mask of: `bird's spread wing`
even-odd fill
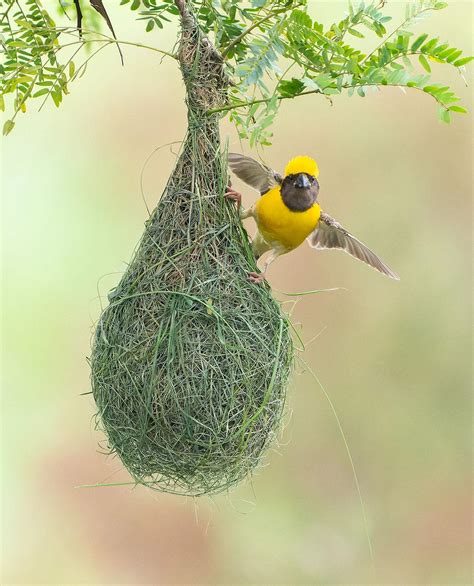
[[[282,180],[281,176],[273,170],[250,157],[235,153],[229,153],[228,158],[230,168],[238,178],[257,190],[263,195],[273,187],[281,184]]]
[[[307,239],[311,247],[318,249],[341,249],[356,258],[364,262],[392,279],[399,280],[399,276],[389,267],[373,252],[361,242],[347,231],[335,220],[330,215],[322,212],[318,226],[310,235]]]

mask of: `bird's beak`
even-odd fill
[[[302,173],[300,173],[297,177],[294,186],[298,188],[307,188],[311,185],[309,180],[306,174]]]

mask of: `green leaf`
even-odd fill
[[[423,88],[423,90],[424,92],[429,93],[433,95],[435,95],[441,92],[441,88],[438,86],[434,85],[428,86],[428,85]]]
[[[429,73],[431,72],[431,68],[426,58],[423,54],[420,54],[419,56],[419,60],[424,69]]]
[[[305,84],[301,81],[297,79],[293,78],[290,80],[283,80],[279,83],[278,88],[280,95],[286,97],[293,97],[302,92],[305,88]]]
[[[450,46],[446,43],[444,44],[439,46],[432,52],[432,56],[436,56],[438,59],[440,55],[441,54]]]
[[[456,67],[460,67],[468,63],[474,59],[474,57],[473,56],[469,56],[458,60],[454,62],[454,66]]]
[[[306,87],[312,90],[320,90],[320,86],[312,79],[306,76],[304,76],[301,81],[303,82]]]
[[[382,66],[389,62],[391,56],[390,52],[386,46],[382,46],[379,53],[378,62],[380,66]]]
[[[45,88],[38,91],[31,96],[34,98],[36,98],[46,94],[50,92],[49,88]]]
[[[445,123],[449,124],[450,122],[450,114],[449,110],[448,110],[443,107],[440,107],[438,111],[438,116],[439,120]]]
[[[448,63],[452,63],[456,61],[459,58],[462,53],[462,51],[461,50],[457,50],[446,59]]]
[[[28,48],[28,44],[23,41],[12,41],[5,44],[7,45],[7,49],[10,48]]]
[[[341,92],[342,91],[337,88],[331,87],[327,87],[322,90],[322,93],[326,95],[331,95],[340,94]]]
[[[14,128],[15,124],[12,120],[6,120],[3,126],[3,135],[5,136],[9,134],[12,130]]]
[[[443,61],[447,61],[450,56],[451,56],[458,51],[456,48],[450,48],[443,51],[441,53],[437,53],[436,57]]]
[[[438,38],[434,38],[436,39],[432,39],[425,44],[421,49],[421,50],[423,53],[427,53],[429,54],[431,50],[435,47],[437,42],[438,42]]]
[[[348,28],[347,30],[352,36],[360,38],[365,38],[365,37],[362,33],[357,30],[353,28]]]
[[[417,51],[428,37],[428,34],[423,34],[417,38],[413,43],[411,48],[412,50],[413,51]]]
[[[33,29],[33,25],[29,22],[23,19],[15,19],[15,22],[19,27],[31,30]]]
[[[464,108],[460,106],[450,106],[449,109],[451,111],[461,113],[468,113],[467,109]]]
[[[150,32],[154,27],[154,25],[155,23],[153,19],[149,19],[146,26],[146,32]]]
[[[62,93],[60,89],[61,88],[56,88],[52,90],[51,95],[51,96],[56,107],[59,107],[61,103],[62,99]]]
[[[436,2],[434,6],[435,11],[436,10],[440,10],[445,8],[449,5],[448,4],[447,2]]]
[[[326,88],[333,83],[333,79],[332,78],[329,74],[323,73],[314,78],[317,85],[320,89],[324,89]]]
[[[74,76],[75,70],[75,65],[73,61],[70,61],[69,66],[69,78],[72,78]]]

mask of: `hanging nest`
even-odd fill
[[[101,316],[95,334],[91,360],[93,393],[98,409],[98,423],[107,435],[110,452],[117,454],[136,482],[163,491],[191,495],[202,495],[224,490],[240,481],[259,464],[281,421],[287,385],[294,352],[288,322],[266,286],[256,286],[247,281],[247,273],[256,268],[250,246],[235,209],[224,196],[228,180],[227,162],[221,148],[217,116],[208,116],[207,111],[225,102],[227,82],[220,56],[202,35],[186,7],[181,5],[182,31],[179,57],[187,92],[189,127],[178,161],[157,207],[147,222],[145,231],[134,257],[119,284],[109,296],[110,303]]]

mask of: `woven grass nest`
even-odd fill
[[[134,256],[119,284],[109,295],[110,303],[101,316],[95,332],[91,360],[93,393],[98,409],[98,424],[106,432],[110,451],[118,456],[135,481],[161,491],[190,495],[201,495],[222,491],[237,483],[254,470],[275,435],[282,417],[288,380],[294,353],[287,319],[270,293],[268,286],[257,286],[247,282],[247,273],[256,267],[246,234],[232,205],[224,196],[228,180],[227,163],[220,142],[217,116],[208,116],[207,111],[225,101],[226,81],[221,62],[211,45],[202,37],[193,19],[184,19],[180,48],[180,61],[187,92],[189,127],[179,158],[158,205],[147,222],[145,231]]]

